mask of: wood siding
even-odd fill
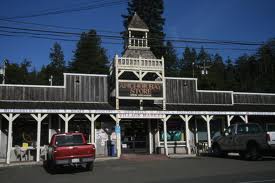
[[[0,100],[26,101],[58,101],[89,102],[108,102],[108,77],[104,76],[75,75],[71,75],[67,74],[69,75],[65,75],[65,87],[60,86],[60,87],[27,86],[21,85],[18,86],[14,85],[0,85]]]
[[[108,77],[92,76],[72,75],[67,75],[66,80],[66,101],[71,101],[90,102],[108,102]]]
[[[173,79],[171,79],[167,78],[166,81],[166,102],[171,104],[232,104],[232,93],[230,92],[221,92],[209,91],[211,92],[205,91],[198,91],[196,90],[197,86],[196,80]]]
[[[275,104],[275,95],[271,95],[255,94],[234,94],[234,103],[239,104]]]

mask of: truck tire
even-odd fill
[[[92,162],[88,163],[86,165],[86,170],[89,171],[93,171],[94,167],[94,163]]]
[[[250,160],[255,161],[261,159],[261,157],[262,157],[258,147],[257,144],[253,143],[249,144],[247,146],[246,152],[242,155],[246,160]]]
[[[56,167],[55,163],[51,160],[47,160],[47,169],[49,173],[54,174],[56,173]]]
[[[226,153],[225,152],[221,150],[220,146],[218,144],[214,144],[212,148],[213,155],[216,157],[225,157],[226,155]]]

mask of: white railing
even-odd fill
[[[147,47],[148,46],[147,43],[147,39],[137,38],[129,38],[129,44],[128,42],[129,46],[136,47]]]
[[[120,57],[116,57],[115,60],[116,66],[121,67],[130,67],[135,68],[152,69],[163,69],[164,67],[164,59],[152,59],[136,58]]]

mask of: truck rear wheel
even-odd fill
[[[92,161],[91,163],[87,163],[86,166],[86,170],[89,171],[93,171],[94,167],[94,163]]]
[[[226,155],[226,153],[225,152],[221,150],[220,146],[218,144],[214,144],[212,148],[213,155],[216,157],[225,157]]]
[[[246,151],[243,155],[243,157],[247,160],[251,160],[253,161],[261,159],[261,157],[262,157],[258,147],[256,144],[249,144]]]

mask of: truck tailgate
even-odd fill
[[[95,150],[92,145],[87,144],[87,145],[69,146],[56,147],[54,155],[56,160],[66,159],[79,158],[90,157],[94,157],[95,153]]]

